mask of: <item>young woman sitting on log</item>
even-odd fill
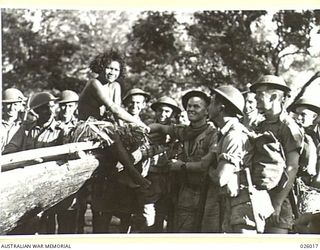
[[[126,110],[121,107],[121,85],[117,80],[122,78],[124,75],[124,68],[125,70],[124,60],[116,50],[109,50],[95,57],[95,59],[91,62],[90,67],[91,71],[97,74],[96,78],[89,80],[80,95],[78,108],[79,110],[79,120],[86,120],[90,117],[96,118],[98,120],[103,120],[112,121],[116,124],[116,119],[120,119],[126,122],[135,124],[143,129],[149,129],[144,123],[130,115]],[[114,142],[111,146],[111,150],[114,152],[113,156],[118,156],[117,159],[127,170],[131,176],[139,185],[146,186],[150,185],[149,181],[141,177],[139,173],[135,168],[126,149],[124,148],[119,136],[117,133],[112,133],[111,137]]]
[[[113,208],[110,207],[116,191],[112,185],[115,180],[112,176],[117,176],[118,171],[116,167],[117,162],[121,163],[128,175],[128,182],[138,187],[147,188],[152,184],[147,179],[143,178],[139,172],[135,167],[132,157],[129,153],[127,144],[131,139],[138,141],[143,138],[144,134],[149,128],[142,122],[131,115],[121,107],[121,86],[119,82],[124,75],[125,68],[124,61],[118,52],[114,50],[109,50],[95,57],[90,66],[91,71],[97,74],[96,78],[91,79],[80,94],[78,106],[79,114],[79,119],[94,126],[99,129],[94,129],[100,137],[103,132],[104,136],[101,137],[110,137],[111,140],[106,140],[107,147],[99,151],[101,165],[92,181],[92,189],[93,189],[91,206],[93,214],[93,233],[107,233],[111,219]],[[140,138],[134,138],[133,133],[127,134],[123,132],[129,127],[123,128],[122,121],[132,125],[135,130],[140,130]],[[79,134],[79,130],[74,132]],[[138,147],[141,145],[134,145]],[[123,135],[126,137],[124,140]]]

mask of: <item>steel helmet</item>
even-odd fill
[[[61,92],[58,103],[65,103],[74,102],[78,102],[79,98],[78,94],[76,92],[69,90],[65,90]]]
[[[181,113],[181,109],[179,108],[178,104],[175,100],[170,97],[166,96],[164,96],[160,98],[155,102],[151,105],[151,107],[155,112],[159,105],[165,105],[171,107],[174,111],[174,112],[178,114]]]
[[[317,99],[313,97],[301,97],[301,98],[296,101],[296,102],[291,105],[290,110],[294,112],[296,108],[300,107],[302,106],[307,108],[319,114],[320,114],[320,100]]]
[[[126,103],[127,102],[129,97],[135,95],[141,95],[145,97],[147,103],[149,101],[151,97],[149,93],[146,92],[141,89],[137,88],[132,88],[134,89],[129,90],[126,94],[123,99],[123,103]]]
[[[245,101],[243,96],[241,92],[236,88],[230,85],[224,85],[214,89],[213,88],[211,89],[212,93],[213,94],[217,94],[220,96],[230,104],[234,107],[238,114],[243,115],[244,105],[245,107]]]
[[[251,92],[252,91],[255,92],[258,87],[262,85],[272,86],[274,89],[278,89],[286,92],[292,91],[291,90],[287,85],[285,81],[284,81],[282,77],[273,75],[265,75],[261,77],[250,87]]]
[[[26,97],[23,95],[21,91],[15,88],[7,88],[3,93],[2,103],[7,103],[22,102],[26,101]]]
[[[211,101],[211,99],[205,92],[197,90],[193,90],[188,92],[183,96],[182,97],[182,103],[183,107],[186,111],[187,107],[188,100],[192,97],[199,97],[205,100],[206,104],[209,105]]]
[[[30,107],[31,109],[35,109],[43,105],[47,104],[51,101],[55,101],[57,98],[52,95],[51,93],[47,92],[39,92],[41,93],[36,93],[36,94],[32,96],[30,103]]]

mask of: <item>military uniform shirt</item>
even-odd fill
[[[34,122],[30,124],[23,124],[7,145],[5,146],[4,153],[11,153],[26,150],[40,148],[44,147],[55,146],[61,144],[63,137],[63,130],[59,124],[56,120],[53,119],[42,127],[39,126]]]
[[[235,197],[231,197],[225,193],[226,191],[225,187],[220,187],[216,184],[218,180],[217,174],[214,167],[210,166],[209,175],[213,181],[209,187],[208,193],[208,197],[214,200],[218,200],[221,205],[213,204],[206,205],[206,210],[211,209],[211,214],[216,215],[211,218],[212,223],[221,223],[221,228],[222,232],[232,232],[232,227],[239,224],[249,226],[254,226],[254,221],[250,202],[247,190],[245,188],[246,180],[242,178],[241,171],[243,167],[243,159],[247,152],[249,145],[247,128],[236,118],[230,118],[223,127],[219,130],[217,145],[213,147],[209,150],[216,154],[218,165],[220,161],[225,161],[231,164],[232,166],[228,165],[228,167],[233,167],[234,178],[229,181],[235,181],[234,186],[237,185],[238,189],[238,195]],[[219,195],[218,193],[225,195],[215,199],[213,198]],[[218,228],[213,227],[217,232]]]
[[[263,121],[258,128],[259,132],[271,131],[280,142],[286,155],[291,152],[295,151],[301,154],[301,147],[303,140],[303,132],[296,122],[286,113],[282,113],[279,118],[273,122]],[[272,223],[272,221],[268,220],[267,221],[266,227],[274,227],[287,229],[291,229],[294,223],[293,218],[293,213],[292,209],[291,204],[288,197],[283,200],[280,214],[279,223]],[[272,200],[274,193],[276,193],[278,189],[272,189],[269,193]]]
[[[181,154],[178,158],[183,161],[188,162],[197,162],[201,161],[201,166],[206,166],[210,163],[212,159],[210,154],[209,149],[214,142],[214,136],[216,129],[212,126],[206,123],[206,127],[203,132],[202,132],[193,139],[188,139],[187,134],[188,126],[182,125],[170,125],[169,135],[174,139],[178,139],[183,145],[183,150]],[[204,173],[194,172],[192,174],[188,174],[188,178],[189,184],[195,185],[199,185],[203,180],[204,176],[207,172]]]
[[[245,147],[248,138],[246,134],[244,133],[247,129],[241,124],[237,118],[230,118],[224,126],[220,131],[220,137],[218,141],[217,148],[212,150],[216,151],[218,163],[220,160],[224,160],[234,165],[236,169],[234,170],[239,171],[242,163],[243,158],[246,152]]]
[[[295,150],[300,153],[302,142],[303,144],[303,132],[296,122],[289,115],[285,113],[284,113],[280,115],[279,119],[273,122],[264,121],[258,126],[257,130],[262,133],[266,131],[271,131],[280,142],[284,150],[285,154],[287,154]]]
[[[17,132],[21,125],[21,121],[17,121],[12,123],[11,124],[6,121],[3,120],[1,124],[1,151],[3,151],[4,147],[8,144],[16,132]]]

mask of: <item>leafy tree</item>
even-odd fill
[[[248,83],[255,75],[258,70],[267,73],[269,70],[263,59],[264,55],[261,44],[251,37],[251,24],[255,21],[262,15],[267,13],[264,11],[206,11],[195,13],[196,23],[188,27],[189,35],[193,37],[194,42],[199,51],[197,58],[198,64],[202,66],[195,69],[196,76],[201,76],[205,78],[203,81],[208,85],[226,83],[239,85]]]
[[[130,44],[128,47],[128,65],[130,66],[131,76],[131,86],[139,84],[138,85],[153,93],[157,96],[159,92],[164,93],[171,88],[172,84],[176,82],[180,69],[177,63],[180,57],[182,46],[176,43],[176,30],[178,23],[175,17],[174,13],[162,12],[154,12],[150,11],[142,13],[141,17],[136,21],[132,29],[132,32],[128,34],[128,40]]]
[[[3,51],[2,55],[3,65],[3,88],[15,86],[27,93],[45,90],[56,90],[71,89],[80,92],[90,76],[88,66],[93,57],[105,50],[114,46],[123,48],[126,42],[125,35],[130,30],[128,15],[131,13],[120,12],[65,10],[36,10],[14,9],[4,9],[2,12],[2,31]]]
[[[128,37],[132,45],[130,55],[130,65],[135,76],[133,83],[151,87],[156,96],[160,92],[172,92],[198,86],[205,86],[210,87],[224,83],[233,84],[244,90],[247,83],[252,83],[262,74],[282,74],[288,71],[288,61],[293,68],[312,59],[300,56],[308,54],[312,29],[319,29],[319,11],[309,10],[307,11],[278,11],[273,14],[272,23],[274,29],[266,29],[263,17],[271,14],[266,11],[200,11],[194,13],[194,23],[180,23],[177,19],[178,13],[158,12],[148,12],[137,21]],[[184,33],[178,33],[182,29],[187,32],[187,39],[183,39]],[[153,89],[158,87],[158,93]]]
[[[275,47],[270,51],[270,55],[272,63],[275,69],[275,74],[279,74],[281,69],[281,63],[285,57],[298,54],[304,54],[309,55],[309,51],[311,38],[311,32],[315,25],[319,25],[319,17],[320,12],[316,10],[314,11],[306,10],[308,11],[295,11],[279,11],[274,15],[273,19],[277,26],[276,33],[278,37],[278,41]],[[319,26],[318,28],[317,28],[319,33]]]
[[[54,90],[72,89],[80,92],[90,76],[88,65],[94,56],[108,48],[115,47],[127,55],[128,75],[125,81],[125,90],[134,86],[140,87],[151,92],[155,98],[165,94],[179,98],[184,90],[197,87],[210,87],[224,83],[233,84],[243,89],[248,82],[253,82],[261,74],[271,73],[285,75],[289,80],[303,70],[317,70],[319,66],[314,54],[310,54],[311,33],[319,30],[320,15],[318,10],[295,11],[278,11],[273,14],[269,24],[264,19],[272,14],[265,11],[200,11],[193,13],[150,11],[138,13],[111,11],[47,10],[2,9],[2,38],[3,88],[15,86],[27,93],[43,90]]]
[[[233,83],[240,87],[245,84],[256,80],[259,75],[269,73],[278,75],[285,72],[284,64],[286,57],[290,57],[294,64],[298,62],[297,54],[308,54],[308,50],[310,46],[311,31],[315,26],[319,31],[319,11],[309,11],[279,11],[274,14],[272,20],[276,26],[273,35],[277,38],[276,42],[269,40],[265,30],[261,29],[256,29],[260,34],[259,40],[257,35],[252,32],[253,26],[260,26],[262,17],[268,13],[265,11],[223,11],[204,12],[194,13],[197,23],[189,27],[189,34],[193,37],[197,47],[201,49],[202,54],[209,54],[209,57],[218,58],[222,61],[222,65],[228,69],[224,71],[217,67],[213,67],[212,72],[214,78],[229,83]]]

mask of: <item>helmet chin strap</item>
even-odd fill
[[[39,115],[38,114],[33,111],[35,110],[30,110],[30,112],[37,120],[39,117]]]

